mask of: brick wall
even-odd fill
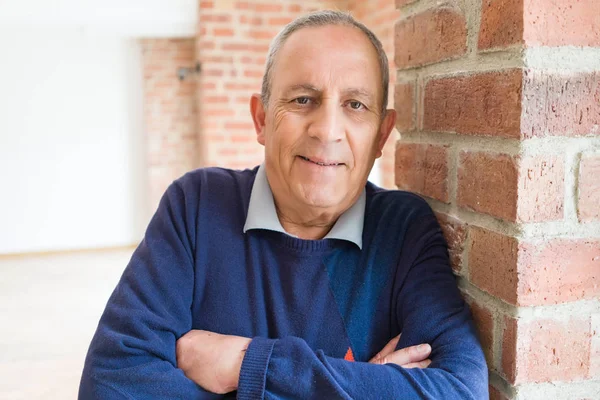
[[[600,178],[600,1],[563,2],[555,0],[468,0],[439,2],[430,0],[396,0],[402,16],[395,23],[395,60],[399,70],[395,96],[402,138],[397,147],[395,179],[398,186],[424,195],[438,214],[450,246],[451,259],[464,295],[472,305],[491,372],[491,399],[600,399]]]
[[[196,168],[197,160],[197,142],[196,81],[193,76],[182,81],[177,78],[177,70],[181,67],[192,67],[195,63],[195,39],[144,39],[140,41],[142,51],[144,104],[144,124],[147,153],[149,194],[149,209],[154,212],[162,195],[170,183],[191,169]]]

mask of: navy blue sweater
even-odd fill
[[[134,253],[101,318],[86,359],[79,392],[80,399],[208,399],[224,397],[207,392],[186,377],[176,364],[176,340],[193,328],[253,338],[243,360],[238,391],[227,396],[242,399],[278,398],[407,399],[488,399],[487,369],[469,310],[460,295],[448,260],[447,247],[434,214],[424,200],[408,192],[384,190],[368,183],[362,251],[353,243],[335,239],[303,240],[282,233],[264,230],[243,231],[252,186],[257,170],[235,171],[214,168],[192,171],[173,183],[166,191],[142,241]],[[432,344],[431,365],[426,369],[405,369],[392,364],[376,365],[366,362],[401,332],[398,348],[424,343]]]

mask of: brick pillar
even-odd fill
[[[195,39],[144,39],[140,41],[142,51],[144,102],[144,125],[148,156],[149,209],[154,212],[162,195],[170,183],[191,169],[196,168],[197,160],[197,151],[196,78],[191,76],[181,82],[176,74],[180,67],[192,67],[195,63]]]
[[[600,3],[596,0],[563,1],[553,0],[451,0],[444,2],[425,0],[395,0],[401,14],[395,25],[395,60],[399,72],[395,96],[402,139],[397,145],[395,179],[399,188],[414,191],[426,197],[438,215],[448,240],[453,267],[466,300],[472,305],[490,369],[491,397],[495,399],[567,399],[600,398],[600,111]]]

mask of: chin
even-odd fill
[[[303,188],[303,196],[305,203],[313,207],[322,208],[329,208],[338,206],[344,199],[341,191],[336,191],[329,188],[325,189],[321,188]]]

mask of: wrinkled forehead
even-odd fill
[[[293,33],[287,40],[277,54],[272,75],[272,93],[277,96],[291,87],[297,87],[302,85],[314,87],[324,93],[339,93],[354,89],[358,89],[368,92],[376,98],[381,95],[381,74],[376,50],[365,34],[355,27],[340,25],[328,25],[330,26],[303,28]]]

